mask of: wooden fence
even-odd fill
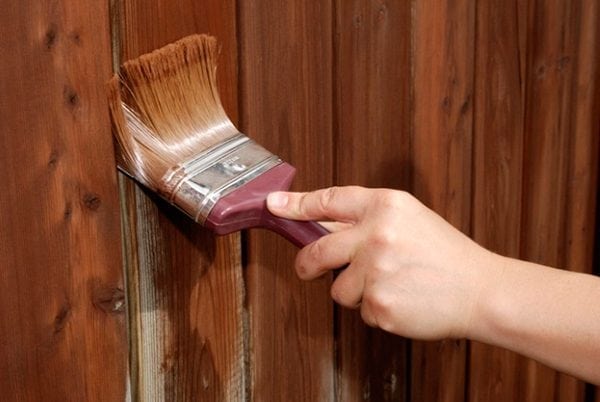
[[[460,229],[496,252],[573,270],[592,272],[600,132],[600,3],[594,0],[445,1],[332,0],[328,1],[222,0],[5,0],[0,12],[0,167],[6,187],[0,195],[0,399],[4,401],[284,401],[459,401],[600,402],[600,393],[590,386],[505,350],[467,341],[417,342],[364,327],[357,312],[336,308],[329,298],[330,277],[307,283],[299,281],[291,268],[296,249],[272,234],[257,230],[218,239],[151,194],[116,173],[104,87],[116,64],[187,35],[205,32],[217,36],[221,44],[219,83],[226,110],[241,130],[298,167],[297,191],[347,183],[409,190]]]

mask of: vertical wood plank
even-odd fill
[[[572,119],[566,131],[569,138],[569,171],[567,181],[567,198],[566,203],[563,254],[561,263],[563,268],[575,271],[593,273],[594,243],[594,224],[597,218],[597,207],[596,200],[598,189],[598,171],[600,160],[600,81],[597,77],[600,73],[600,7],[597,1],[582,0],[573,8],[574,28],[573,48],[575,53],[573,69],[574,76],[570,83],[570,98],[569,113]],[[586,388],[583,383],[568,376],[561,375],[557,400],[561,401],[584,400]]]
[[[336,184],[344,185],[355,184],[367,186],[407,189],[410,181],[410,60],[410,3],[379,1],[370,2],[337,0],[335,4],[334,79]],[[338,401],[402,401],[407,399],[409,375],[407,341],[399,337],[366,327],[357,312],[338,308],[336,322],[338,328],[336,337],[337,353],[337,373],[336,396]]]
[[[4,187],[0,195],[0,377],[0,393],[3,401],[36,401],[45,400],[78,401],[124,400],[126,384],[126,338],[116,175],[103,82],[110,76],[110,50],[107,6],[101,2],[83,0],[78,2],[3,1],[0,17],[0,120],[0,169],[3,173]]]
[[[468,234],[470,227],[471,192],[472,114],[475,9],[473,2],[461,0],[452,2],[422,1],[413,1],[413,32],[412,57],[413,79],[412,100],[413,104],[412,149],[413,178],[412,188],[416,196],[462,231]],[[412,365],[411,398],[415,401],[462,401],[465,397],[465,376],[466,342],[450,340],[436,343],[414,342],[412,348]]]
[[[127,181],[123,183],[124,216],[128,263],[128,284],[130,308],[132,383],[134,399],[146,401],[161,400],[245,400],[243,324],[243,301],[244,293],[240,258],[239,235],[217,238],[157,198]],[[236,10],[234,0],[195,2],[191,0],[165,1],[123,0],[120,6],[120,54],[123,61],[193,33],[209,33],[217,37],[222,48],[219,63],[219,86],[225,108],[234,122],[237,118],[237,63]]]
[[[523,18],[516,2],[489,1],[477,3],[474,115],[474,169],[472,227],[472,235],[475,241],[494,252],[513,257],[519,257],[520,237],[524,109],[522,98],[524,91],[520,68],[524,64],[520,25]],[[517,355],[504,349],[496,348],[473,341],[470,352],[469,389],[468,396],[470,401],[508,401],[521,399],[518,388]]]
[[[595,0],[581,0],[581,6],[577,11],[576,24],[572,29],[576,30],[574,70],[575,76],[570,83],[570,105],[567,106],[572,119],[566,133],[570,141],[569,152],[569,175],[567,187],[565,242],[565,268],[574,271],[592,273],[594,248],[594,223],[596,219],[596,200],[598,189],[598,174],[600,154],[599,144],[600,140],[600,58],[600,4]]]
[[[578,53],[577,44],[581,31],[582,2],[565,3],[556,1],[543,3],[533,2],[529,3],[527,39],[528,43],[526,103],[524,187],[528,190],[523,195],[522,237],[521,256],[525,259],[553,266],[563,267],[569,264],[566,244],[570,226],[578,223],[568,219],[570,203],[576,203],[575,199],[569,200],[569,187],[571,164],[571,156],[577,156],[572,150],[576,144],[572,138],[576,134],[585,144],[587,136],[598,135],[587,130],[575,131],[577,123],[576,115],[579,107],[587,108],[578,104],[577,94],[582,93],[577,84]],[[583,400],[583,384],[537,363],[523,360],[520,364],[523,371],[524,401]],[[584,218],[589,218],[589,212],[580,210],[576,213],[584,214]],[[580,77],[587,82],[590,77]]]
[[[478,5],[476,122],[476,141],[474,233],[476,240],[508,255],[515,255],[515,242],[519,242],[518,223],[514,217],[519,210],[519,185],[518,166],[522,157],[518,140],[522,127],[515,126],[523,117],[515,93],[520,82],[520,90],[529,100],[525,127],[529,127],[525,170],[529,181],[523,188],[523,198],[529,202],[530,208],[524,215],[523,232],[527,232],[529,241],[523,248],[522,256],[552,265],[590,272],[593,243],[590,226],[593,221],[598,151],[598,120],[590,117],[598,115],[596,74],[597,70],[597,8],[589,2],[573,2],[568,10],[542,6],[522,7],[512,10],[504,3],[498,6],[487,3]],[[470,400],[515,400],[526,396],[532,400],[583,400],[583,384],[568,376],[559,375],[555,381],[553,372],[534,363],[515,358],[515,354],[475,344],[471,352]],[[510,51],[520,49],[521,74],[517,71],[519,58]],[[489,216],[481,215],[481,205],[487,205]],[[506,113],[508,125],[495,118]],[[514,101],[512,105],[501,102],[507,96]],[[505,207],[506,214],[492,212]],[[520,15],[523,11],[530,16],[526,19]],[[487,107],[491,99],[494,103],[493,108]],[[500,170],[496,173],[492,170],[494,165]],[[486,235],[486,230],[498,230]],[[499,66],[499,61],[510,62]],[[488,92],[481,94],[480,87]]]
[[[244,132],[299,169],[294,188],[307,190],[332,185],[332,8],[330,2],[292,2],[263,1],[259,2],[239,2],[239,33],[240,43],[242,128]],[[247,243],[247,280],[251,335],[251,399],[255,401],[279,400],[310,401],[332,401],[334,396],[333,308],[329,295],[330,278],[325,278],[309,283],[300,282],[292,268],[296,248],[272,234],[259,231],[250,231]]]

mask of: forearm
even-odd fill
[[[594,383],[600,383],[600,278],[589,275],[570,272],[494,255],[490,263],[498,274],[493,282],[482,292],[477,314],[475,315],[470,337],[476,340],[506,348],[525,355],[557,369]]]
[[[334,300],[344,306],[359,309],[365,323],[405,337],[420,339],[438,339],[450,337],[465,337],[506,348],[530,357],[564,372],[600,384],[600,278],[555,269],[498,256],[478,246],[440,217],[409,194],[399,191],[353,187],[341,187],[321,190],[309,193],[276,193],[269,196],[268,205],[271,212],[287,219],[330,221],[344,224],[300,251],[295,264],[299,276],[304,279],[313,279],[332,269],[346,266],[333,283],[331,293]]]

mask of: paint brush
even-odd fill
[[[225,234],[244,229],[260,227],[274,231],[301,248],[329,232],[316,222],[293,221],[274,216],[266,209],[266,196],[273,191],[289,189],[295,172],[294,168],[237,130],[224,111],[217,91],[216,74],[217,44],[215,38],[205,35],[193,35],[133,60],[125,62],[108,84],[108,99],[117,147],[118,167],[125,173],[158,194],[197,222],[219,234]]]

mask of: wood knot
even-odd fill
[[[161,372],[166,373],[171,372],[175,366],[179,358],[179,351],[175,345],[171,349],[167,349],[164,353],[162,362],[160,364],[160,368]]]
[[[471,97],[469,96],[471,95],[467,96],[460,109],[460,113],[463,115],[467,113],[469,111],[470,107],[470,103]]]
[[[44,36],[44,45],[47,50],[51,50],[54,46],[56,43],[58,34],[57,30],[57,26],[55,24],[51,24],[48,28]]]
[[[59,333],[63,330],[66,325],[71,314],[71,304],[67,299],[55,316],[53,327],[53,334],[55,335]]]
[[[546,71],[546,67],[545,64],[540,64],[535,70],[535,75],[536,79],[542,79],[545,75]]]
[[[211,350],[211,346],[207,338],[200,338],[201,346],[199,359],[200,373],[200,381],[203,392],[210,389],[217,390],[217,378],[213,355]]]
[[[380,5],[378,9],[378,17],[377,17],[380,21],[385,19],[387,15],[388,11],[387,5],[384,3]]]
[[[94,193],[86,193],[83,198],[83,202],[86,208],[90,210],[94,211],[98,210],[101,204],[101,201],[100,196]]]
[[[81,45],[81,35],[79,31],[74,31],[69,35],[71,40],[77,45]]]
[[[560,73],[561,72],[566,69],[569,65],[571,60],[570,61],[570,57],[566,56],[563,56],[557,60],[557,69]]]
[[[50,154],[48,161],[48,165],[50,169],[54,169],[56,168],[58,164],[58,160],[60,155],[58,151],[57,150],[53,150]]]
[[[78,93],[72,88],[68,86],[65,86],[63,91],[63,95],[65,102],[69,107],[73,108],[78,106],[80,101]]]
[[[451,107],[451,101],[450,97],[447,96],[443,98],[441,102],[442,109],[446,111],[450,111]]]
[[[123,289],[115,287],[111,287],[104,285],[98,285],[93,289],[92,300],[93,306],[108,314],[122,314],[125,310],[125,297]]]
[[[72,204],[71,202],[66,202],[63,214],[65,220],[69,220],[72,216],[73,211]]]

